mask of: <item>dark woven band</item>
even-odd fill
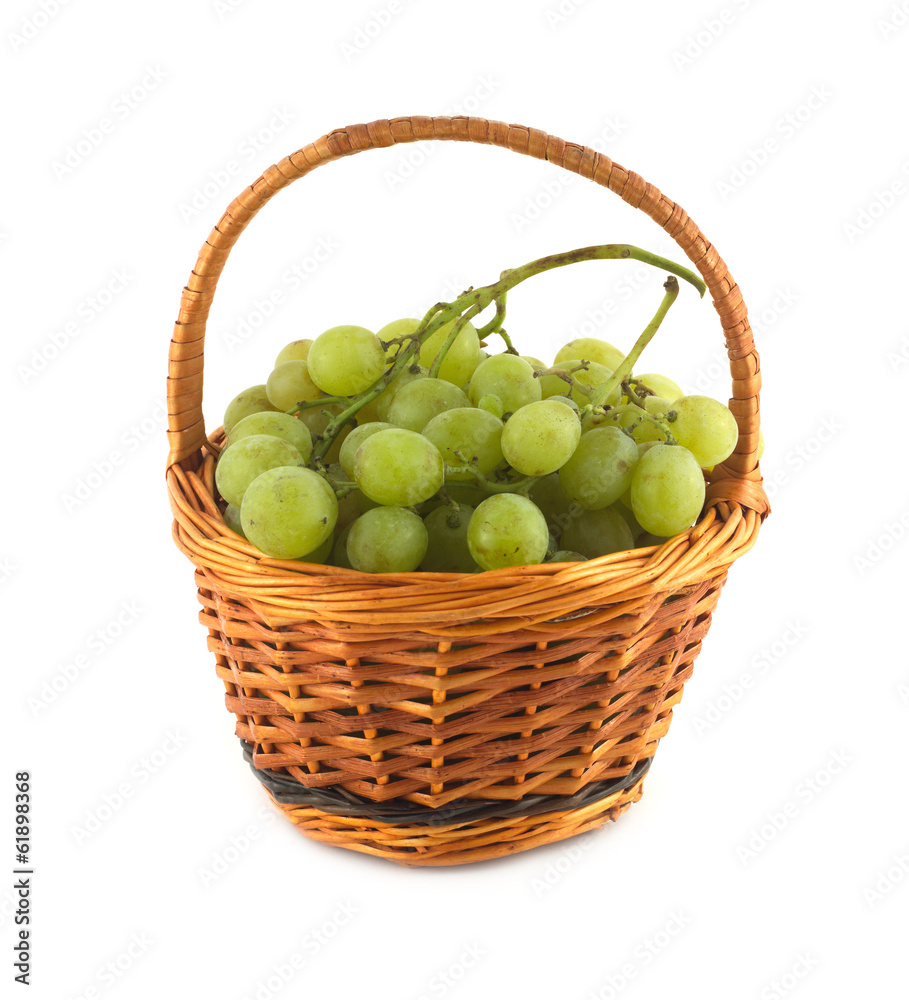
[[[310,806],[327,813],[405,824],[418,823],[436,827],[492,819],[507,819],[582,808],[631,787],[648,772],[652,758],[641,759],[628,775],[614,780],[594,782],[572,796],[532,795],[511,802],[462,799],[438,809],[429,808],[406,800],[384,803],[376,803],[342,789],[309,789],[290,777],[253,766],[252,745],[241,739],[244,757],[256,776],[277,802],[286,805]]]

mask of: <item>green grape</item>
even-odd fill
[[[314,406],[299,411],[297,418],[308,427],[313,439],[324,432],[332,418],[343,412],[343,406],[339,404],[327,404],[322,407]]]
[[[226,435],[230,433],[234,426],[242,419],[254,413],[265,411],[275,411],[276,407],[269,401],[266,392],[266,386],[263,384],[250,387],[237,395],[228,405],[223,418],[223,428]]]
[[[266,392],[269,400],[277,409],[285,412],[294,409],[300,402],[316,400],[323,395],[322,390],[311,379],[307,360],[288,360],[277,366],[268,377],[266,384]]]
[[[635,443],[654,442],[666,443],[668,433],[654,420],[659,419],[657,414],[629,402],[616,407],[606,413],[606,423],[630,430]],[[646,397],[649,399],[657,397]]]
[[[359,424],[364,424],[379,421],[378,410],[378,397],[372,399],[361,407],[357,412],[356,417]]]
[[[348,325],[341,325],[325,331],[314,340],[307,359],[309,374],[315,384],[329,395],[352,396],[369,388],[385,371],[385,354],[378,336],[363,327]]]
[[[228,503],[223,514],[223,519],[226,525],[235,533],[245,538],[240,518],[240,508]]]
[[[568,550],[558,550],[551,555],[546,561],[548,563],[561,563],[568,562],[587,561],[588,557],[579,553]]]
[[[581,425],[577,415],[569,408],[558,402],[543,400],[525,405],[512,415],[505,425],[501,440],[502,451],[509,464],[520,473],[527,476],[544,476],[556,471],[571,457],[581,439]]]
[[[478,399],[476,406],[485,411],[500,419],[503,417],[505,410],[501,399],[494,394],[488,393]]]
[[[553,395],[546,398],[552,401],[556,401],[571,408],[575,413],[579,413],[579,405],[572,399],[563,395]]]
[[[275,467],[301,466],[306,463],[298,449],[286,441],[269,435],[252,435],[241,439],[222,452],[217,462],[215,479],[219,492],[231,505],[240,506],[248,487],[258,476]]]
[[[764,453],[764,446],[765,446],[763,430],[761,429],[759,432],[759,441],[756,456],[759,463]]]
[[[642,413],[649,415],[637,420],[632,430],[632,435],[636,443],[655,442],[665,443],[667,439],[667,432],[655,420],[665,420],[666,415],[670,408],[670,404],[662,397],[654,396],[647,396],[643,400],[644,404],[643,408],[634,406],[637,411],[636,417],[640,418]],[[628,427],[628,422],[623,425]],[[668,433],[672,433],[670,428]]]
[[[564,495],[561,488],[558,473],[553,473],[540,479],[531,486],[529,493],[530,499],[538,506],[545,516],[551,535],[555,538],[559,538],[567,525],[581,512],[582,508]]]
[[[608,410],[604,415],[600,425],[612,425],[626,429],[635,424],[642,414],[642,409],[636,405],[631,403],[625,403]]]
[[[410,318],[403,318],[390,322],[377,331],[376,335],[380,341],[389,345],[385,352],[387,361],[390,362],[394,360],[399,351],[407,347],[407,342],[391,344],[389,342],[398,338],[412,335],[419,327],[421,320]]]
[[[670,402],[666,398],[656,395],[649,395],[643,398],[643,409],[647,412],[656,415],[665,415],[671,407]]]
[[[501,441],[504,426],[501,420],[486,411],[467,406],[450,409],[432,418],[422,430],[423,435],[439,449],[447,466],[464,466],[476,460],[476,467],[483,475],[492,472],[503,460]],[[469,482],[475,479],[470,472],[446,472],[446,482]]]
[[[646,452],[656,445],[665,442],[651,441],[645,442],[636,442],[638,462]],[[617,502],[624,506],[628,512],[632,512],[631,491],[630,483],[628,487],[625,491],[619,498]]]
[[[312,452],[312,438],[308,427],[295,417],[283,412],[261,411],[244,418],[235,425],[226,439],[225,448],[229,447],[238,440],[253,435],[267,435],[279,438],[288,442],[297,448],[304,460],[308,460]]]
[[[586,405],[590,400],[591,394],[613,376],[613,370],[592,361],[588,368],[579,370],[572,376],[575,384],[570,393],[570,398],[582,405]],[[603,403],[605,405],[614,406],[618,405],[621,399],[621,387],[617,385]],[[567,362],[568,366],[573,366],[576,362]]]
[[[455,500],[458,504],[476,507],[482,500],[487,498],[488,494],[481,488],[475,485],[453,483],[449,486],[446,486],[446,492],[451,499]]]
[[[635,375],[632,380],[635,383],[642,384],[659,396],[671,403],[684,394],[682,389],[671,379],[663,375],[651,373],[640,375]]]
[[[474,510],[472,506],[461,505],[457,512],[450,505],[444,504],[437,507],[424,517],[424,522],[428,536],[428,545],[426,553],[420,565],[420,569],[431,572],[474,572],[478,567],[470,551],[467,540],[467,534],[470,520]]]
[[[612,509],[622,517],[626,522],[633,538],[636,540],[643,534],[643,530],[637,521],[632,510],[626,504],[621,501],[617,501],[612,505]]]
[[[428,499],[441,489],[444,479],[444,461],[437,447],[430,441],[414,431],[401,428],[393,428],[380,431],[367,438],[360,446],[355,455],[353,466],[354,479],[364,494],[378,503],[391,506],[410,506]]]
[[[542,398],[540,380],[534,377],[534,369],[527,361],[516,355],[507,353],[492,356],[481,363],[472,374],[468,390],[471,404],[477,406],[481,398],[490,394],[498,396],[502,403],[505,413],[513,413],[527,404],[538,401]]]
[[[445,484],[445,492],[449,498],[462,507],[468,506],[472,509],[489,496],[489,493],[476,486],[463,483],[450,482]],[[436,508],[450,506],[440,498],[435,497],[426,501],[419,506],[419,513],[424,518]]]
[[[398,391],[412,381],[428,377],[428,370],[421,366],[414,364],[404,368],[378,397],[376,401],[376,409],[379,421],[388,421],[388,416],[391,404]]]
[[[469,407],[470,402],[466,394],[459,388],[451,383],[440,378],[422,378],[411,381],[399,388],[387,412],[388,422],[419,433],[438,414],[456,408]]]
[[[346,544],[352,527],[355,522],[351,522],[335,537],[332,549],[331,560],[332,565],[349,569],[354,569],[347,554]]]
[[[329,558],[333,547],[335,537],[333,533],[326,537],[324,541],[312,551],[302,556],[298,557],[299,561],[315,564],[326,564]]]
[[[313,341],[312,339],[299,339],[291,342],[284,346],[277,356],[274,365],[275,369],[283,363],[292,360],[306,360]]]
[[[608,506],[617,500],[630,485],[633,471],[638,459],[637,449],[634,442],[620,428],[613,426],[603,426],[591,430],[582,436],[574,453],[559,471],[559,482],[563,493],[584,509],[593,510]]]
[[[476,329],[468,320],[462,327],[445,356],[438,371],[438,377],[458,387],[463,386],[472,376],[479,363],[479,337]],[[456,322],[453,320],[445,324],[422,343],[419,353],[419,363],[430,370],[436,357]]]
[[[565,549],[577,552],[591,559],[596,557],[634,548],[632,533],[624,518],[612,506],[599,509],[583,511],[562,532],[561,543]]]
[[[667,537],[658,536],[645,532],[636,537],[635,548],[641,548],[653,546],[658,546],[669,540]]]
[[[581,358],[598,364],[612,371],[616,370],[625,357],[624,353],[612,344],[596,338],[579,338],[565,344],[556,354],[553,367],[563,367],[572,358]]]
[[[599,408],[587,411],[583,414],[581,419],[582,427],[582,434],[594,428],[615,423],[621,426],[613,415],[614,409],[605,412]]]
[[[376,421],[360,424],[351,430],[340,447],[339,462],[348,480],[353,478],[354,458],[357,450],[365,439],[382,430],[393,428],[395,424]]]
[[[354,489],[342,496],[338,496],[338,515],[335,527],[335,534],[340,533],[364,512],[360,502],[362,494],[358,489]]]
[[[386,506],[375,508],[365,513],[353,523],[347,538],[346,548],[348,558],[353,568],[364,572],[380,573],[410,572],[417,569],[426,553],[428,540],[427,530],[419,516],[399,506]]]
[[[487,498],[475,509],[468,524],[467,539],[469,550],[476,563],[484,570],[523,565],[538,564],[545,558],[548,548],[549,534],[545,518],[540,510],[528,498],[512,493],[499,493]]]
[[[546,399],[555,396],[564,396],[566,393],[571,394],[571,388],[570,383],[555,374],[547,374],[539,377],[539,381],[541,389],[541,398]],[[569,366],[562,366],[567,370]]]
[[[241,522],[247,538],[266,555],[284,559],[297,559],[316,549],[332,536],[338,513],[337,498],[327,481],[317,473],[307,468],[280,466],[264,472],[253,481],[246,491],[241,508]]]
[[[671,406],[677,417],[671,425],[673,434],[678,444],[691,451],[700,467],[712,467],[724,461],[734,451],[738,438],[738,428],[735,418],[729,409],[718,401],[706,396],[692,395],[676,399]]]
[[[547,367],[546,363],[535,357],[527,355],[519,355],[535,369],[539,368],[542,369]]]
[[[640,457],[633,475],[630,494],[632,510],[638,522],[646,532],[663,537],[671,537],[689,528],[700,514],[705,498],[705,482],[698,461],[686,447],[656,444]]]
[[[353,488],[338,498],[338,506],[339,510],[338,517],[335,527],[335,534],[339,533],[363,513],[380,505],[367,497],[358,488]],[[336,480],[343,479],[345,475],[340,464],[331,464],[328,471],[330,478]]]
[[[569,384],[554,373],[540,377],[542,395],[544,399],[557,395],[564,395],[567,389],[569,398],[581,405],[587,404],[594,389],[602,385],[612,377],[613,371],[595,362],[590,361],[586,369],[580,369],[570,374],[574,384],[569,389]],[[621,397],[621,388],[617,386],[604,402],[611,406],[617,405]],[[569,371],[583,362],[570,359],[559,363],[560,368]]]
[[[326,453],[324,461],[327,463],[332,463],[339,462],[340,458],[340,451],[346,439],[357,425],[355,423],[346,425],[341,429]]]
[[[314,444],[325,431],[328,425],[333,418],[343,412],[344,408],[343,404],[328,404],[323,407],[313,407],[300,411],[298,417],[310,430]],[[355,425],[348,424],[341,429],[325,456],[324,461],[330,463],[338,461],[344,441]]]

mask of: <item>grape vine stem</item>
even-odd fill
[[[640,352],[658,328],[679,290],[677,276],[693,285],[703,297],[707,287],[702,279],[690,269],[646,250],[628,244],[608,244],[577,249],[547,256],[503,272],[497,282],[483,287],[470,289],[449,303],[439,302],[430,309],[409,339],[404,342],[389,369],[368,389],[352,398],[330,397],[346,407],[330,421],[313,448],[313,460],[320,460],[325,456],[343,426],[354,421],[358,411],[381,394],[408,365],[412,364],[421,345],[448,323],[455,321],[434,359],[429,376],[437,376],[443,360],[464,325],[492,304],[496,303],[496,316],[480,331],[484,334],[496,332],[503,336],[509,349],[515,350],[501,328],[504,318],[506,293],[529,278],[559,267],[594,260],[636,260],[671,272],[665,285],[666,295],[656,315],[639,339],[634,348],[606,385],[598,389],[596,402],[603,403],[611,390],[627,378]],[[327,405],[329,398],[298,406],[293,412],[311,405]]]

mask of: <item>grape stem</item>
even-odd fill
[[[303,410],[312,408],[318,406],[322,407],[333,404],[344,404],[350,401],[348,397],[338,396],[324,396],[314,400],[307,400],[299,401],[293,409],[286,411],[291,415],[295,415]]]
[[[652,320],[641,334],[630,351],[616,369],[611,377],[589,396],[590,404],[595,405],[603,405],[613,391],[629,378],[635,365],[643,350],[654,336],[679,293],[678,279],[671,274],[664,284],[665,294]]]
[[[498,334],[506,344],[506,353],[518,355],[518,351],[514,346],[509,336],[502,326],[505,317],[507,292],[503,293],[495,299],[496,309],[495,316],[484,326],[477,331],[481,341],[485,341],[492,333]]]
[[[510,479],[498,480],[492,479],[480,471],[475,463],[469,462],[460,466],[445,466],[445,476],[447,480],[451,474],[470,474],[475,480],[477,486],[485,492],[493,493],[512,492],[526,494],[539,477],[529,476],[518,479]],[[462,455],[456,451],[455,456],[463,459]]]
[[[667,444],[677,444],[676,440],[672,434],[667,422],[646,411],[642,411],[631,424],[624,428],[626,433],[633,437],[633,431],[644,422],[649,422],[656,426],[661,433],[665,436]]]
[[[569,369],[557,367],[538,369],[534,369],[533,378],[539,378],[549,375],[554,375],[566,382],[570,387],[575,388],[575,381],[571,376],[576,372],[580,370],[589,370],[590,361],[581,360],[579,364]]]
[[[373,386],[356,396],[342,399],[348,406],[330,421],[314,449],[313,459],[321,459],[327,452],[343,426],[353,421],[357,412],[383,392],[411,361],[420,346],[447,323],[457,320],[437,354],[430,371],[430,376],[437,376],[441,363],[464,324],[495,302],[497,313],[487,326],[502,335],[512,352],[514,347],[500,329],[504,314],[506,293],[528,278],[562,266],[593,260],[635,260],[661,268],[692,284],[703,298],[706,286],[702,279],[688,268],[637,247],[625,244],[610,244],[576,249],[544,257],[516,268],[503,271],[498,281],[488,286],[470,289],[449,303],[439,302],[429,309],[417,329],[397,354],[391,366]],[[655,318],[636,344],[637,354],[628,356],[610,381],[610,389],[620,384],[631,372],[631,366],[657,328],[672,301],[678,293],[678,281],[671,276],[666,283],[667,295]],[[325,406],[325,399],[314,402]]]
[[[622,391],[626,395],[630,402],[639,407],[644,408],[646,403],[644,401],[647,396],[654,395],[653,391],[644,385],[626,379],[622,384]]]
[[[441,366],[449,350],[457,337],[467,322],[481,311],[481,307],[477,303],[460,316],[448,334],[436,356],[429,370],[429,377],[438,379]]]
[[[341,499],[346,496],[351,492],[359,488],[356,482],[345,480],[336,479],[326,472],[322,473],[324,477],[329,483],[339,499]]]
[[[446,516],[446,523],[451,528],[458,528],[461,524],[461,510],[460,506],[444,488],[439,490],[436,496],[440,500],[448,507],[448,512]]]

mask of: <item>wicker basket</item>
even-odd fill
[[[507,855],[598,828],[640,798],[643,779],[687,682],[731,563],[751,547],[769,507],[757,466],[759,365],[742,296],[720,257],[683,210],[643,179],[594,151],[525,127],[473,118],[408,117],[357,125],[330,133],[272,166],[232,202],[204,245],[183,296],[169,355],[168,397],[170,450],[167,473],[176,545],[194,562],[204,624],[244,754],[276,806],[308,837],[409,865],[451,865]],[[549,161],[606,187],[656,220],[676,241],[706,281],[723,326],[733,381],[731,407],[741,429],[737,451],[713,473],[699,523],[664,544],[576,563],[520,567],[476,574],[364,574],[351,570],[267,558],[224,526],[201,409],[204,333],[212,297],[229,252],[251,219],[278,191],[323,163],[368,149],[429,139],[486,143]]]

